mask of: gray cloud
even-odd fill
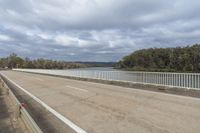
[[[24,57],[28,56],[32,58],[40,58],[38,57],[63,60],[78,61],[116,61],[125,55],[139,49],[153,47],[162,47],[183,46],[200,42],[200,7],[200,2],[196,0],[192,1],[186,0],[170,0],[166,1],[158,0],[150,0],[146,1],[142,0],[87,0],[35,0],[0,0],[0,56],[5,56],[13,52],[14,52]]]

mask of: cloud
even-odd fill
[[[0,0],[0,47],[1,51],[0,56],[4,56],[14,52],[24,57],[28,56],[32,58],[47,58],[63,60],[78,61],[116,61],[128,54],[138,49],[154,47],[166,47],[183,46],[200,42],[200,13],[200,2],[196,0],[192,1],[186,0],[169,0],[167,1],[157,0],[102,0],[35,0]]]
[[[8,41],[12,40],[9,36],[5,35],[1,35],[0,33],[0,41]]]

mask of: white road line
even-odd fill
[[[80,88],[67,85],[66,86],[66,87],[74,89],[81,91],[88,92],[88,90],[82,89]]]
[[[200,101],[200,98],[192,97],[181,95],[172,94],[160,92],[156,92],[148,90],[144,90],[135,88],[131,88],[119,86],[114,86],[116,87],[120,87],[122,89],[130,90],[140,92],[142,92],[154,94],[158,94],[168,96],[174,97],[187,99],[191,100],[195,100]],[[100,84],[104,86],[112,86],[114,85],[108,84],[98,83],[85,81],[81,81],[77,80],[77,82],[86,82],[90,84]],[[64,80],[68,80],[68,81],[72,79],[69,79],[63,78]],[[118,80],[114,80],[112,81],[116,81]],[[14,70],[17,71],[19,70]],[[51,76],[50,74],[49,76]]]
[[[167,96],[179,98],[191,100],[195,100],[200,101],[200,98],[196,97],[193,97],[181,95],[166,93],[162,92],[158,92],[149,90],[145,90],[136,88],[132,88],[120,86],[108,84],[98,83],[85,81],[81,81],[77,80],[76,82],[83,82],[81,83],[86,82],[84,83],[88,82],[86,83],[91,84],[98,85],[96,84],[100,85],[99,84],[102,86],[109,87],[107,86],[117,87],[119,89],[124,90],[122,89],[133,91],[146,93],[157,94]],[[63,80],[68,80],[68,81],[72,79],[67,79],[63,78]],[[116,89],[110,88],[112,90],[117,91]]]
[[[83,130],[83,129],[79,127],[71,121],[56,111],[45,103],[35,96],[33,95],[29,92],[17,84],[13,81],[8,78],[8,77],[1,73],[2,77],[3,76],[10,82],[23,91],[31,97],[36,101],[42,105],[44,107],[50,112],[53,114],[62,121],[74,130],[75,132],[80,133],[87,133],[87,132]]]
[[[181,95],[166,93],[162,92],[158,92],[149,90],[145,90],[136,88],[131,88],[120,86],[108,84],[99,83],[84,81],[78,81],[77,79],[77,82],[83,82],[81,83],[86,82],[90,84],[95,84],[95,85],[99,84],[97,85],[101,84],[101,86],[106,86],[106,87],[108,86],[117,87],[122,90],[124,89],[127,90],[133,91],[146,93],[157,94],[167,96],[179,98],[191,100],[195,100],[200,101],[200,98],[196,97],[193,97]],[[65,80],[70,80],[72,79],[68,79],[62,78]],[[116,89],[110,88],[112,90],[116,91]]]

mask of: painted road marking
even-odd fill
[[[138,92],[142,92],[154,94],[158,94],[161,95],[174,97],[179,98],[191,100],[195,100],[200,101],[200,98],[192,97],[181,95],[171,94],[159,92],[157,92],[146,90],[139,89],[133,88],[123,87],[119,86],[115,86],[116,87],[120,87],[122,89],[130,90]],[[100,84],[100,83],[97,83],[85,81],[80,81],[80,80],[78,81],[77,79],[77,82],[83,82],[81,83],[86,82],[89,84]],[[112,86],[114,85],[109,84],[105,84],[101,83],[102,87],[103,86]],[[15,71],[19,71],[24,72],[24,70],[22,70],[12,69]],[[65,80],[69,81],[70,79],[63,78],[63,80]],[[123,82],[123,81],[117,80],[109,80],[112,81],[118,81]],[[33,72],[32,73],[40,74],[42,73]],[[46,73],[47,75],[51,76],[53,76],[49,74],[47,73]],[[124,81],[125,83],[131,83],[129,82],[128,82]],[[57,75],[58,77],[62,75]],[[31,73],[30,71],[29,73]],[[137,83],[136,81],[135,83]]]
[[[44,107],[50,112],[53,114],[67,125],[72,128],[75,132],[80,133],[87,133],[87,132],[83,130],[83,129],[79,127],[71,121],[56,111],[45,103],[35,96],[33,95],[29,92],[17,84],[13,81],[3,74],[2,73],[0,74],[4,77],[10,82],[17,87],[23,91],[31,97],[36,101],[42,105]]]
[[[66,86],[66,87],[74,89],[81,91],[88,92],[88,90],[82,89],[80,88],[67,85]]]

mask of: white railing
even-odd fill
[[[145,84],[158,85],[172,87],[184,88],[191,89],[199,89],[200,91],[200,73],[179,73],[159,72],[139,72],[119,71],[106,71],[86,70],[55,70],[29,69],[15,69],[13,70],[21,71],[39,73],[56,75],[67,76],[77,77],[84,78],[88,78],[104,80],[119,81],[123,81],[137,83]]]

